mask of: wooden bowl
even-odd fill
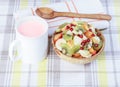
[[[59,51],[55,46],[54,41],[53,43],[53,38],[55,34],[56,33],[53,34],[52,41],[53,47],[56,54],[62,59],[67,61],[71,63],[80,64],[86,64],[91,62],[97,58],[97,56],[99,56],[104,49],[105,45],[105,39],[102,33],[100,33],[102,32],[97,29],[96,30],[97,32],[101,34],[101,36],[100,37],[103,43],[103,45],[99,51],[100,52],[96,52],[98,53],[92,56],[93,57],[85,58],[76,58],[68,56]]]

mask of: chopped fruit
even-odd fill
[[[80,33],[75,30],[73,30],[72,32],[73,34],[77,34]]]
[[[61,29],[58,29],[54,32],[58,33],[61,32]]]
[[[79,50],[80,55],[83,57],[87,58],[91,56],[90,52],[87,50]]]
[[[55,32],[53,37],[53,41],[55,45],[54,45],[59,51],[65,55],[76,58],[89,58],[98,53],[100,49],[101,49],[103,45],[102,38],[100,37],[101,35],[101,33],[91,25],[85,22],[79,21],[78,22],[74,21],[71,23],[65,23],[60,26]]]
[[[67,53],[66,49],[62,49],[62,53],[65,54]]]
[[[81,30],[77,33],[79,34],[83,34]]]
[[[71,31],[73,31],[73,28],[70,28]]]
[[[67,29],[69,29],[71,27],[67,25],[66,28]]]
[[[79,51],[80,46],[78,45],[76,45],[73,47],[72,48],[65,43],[64,43],[60,45],[62,46],[61,47],[67,51],[66,53],[70,56],[71,56],[78,51]]]
[[[95,46],[94,45],[93,43],[93,48],[97,51],[99,51],[101,49],[102,45],[102,41],[101,40],[97,47]]]
[[[71,49],[74,53],[78,52],[80,48],[80,45],[74,45]]]
[[[73,35],[74,36],[75,36],[74,32]]]
[[[89,30],[88,25],[86,22],[82,25],[85,30]]]
[[[87,38],[84,34],[82,39],[84,40],[88,39]]]
[[[82,34],[78,34],[79,37],[82,38],[83,38],[83,35]]]
[[[88,40],[83,40],[83,43],[86,43],[87,41]]]
[[[85,48],[81,47],[80,46],[80,50],[83,50]]]
[[[71,28],[73,25],[75,27],[77,25],[73,24],[70,24]]]
[[[74,21],[71,23],[76,25],[79,24],[75,21]]]
[[[82,42],[81,45],[84,46],[85,46],[85,42]]]
[[[94,43],[95,43],[99,44],[100,40],[100,38],[96,36],[91,38],[93,42]]]
[[[93,37],[96,35],[94,34],[90,35]]]
[[[79,54],[81,53],[76,53],[71,56],[77,58],[83,57]]]
[[[97,36],[101,36],[101,33],[97,33]]]
[[[62,38],[62,33],[57,33],[59,34],[55,34],[54,37],[54,42],[56,43],[57,40],[61,38]]]
[[[73,35],[72,31],[68,30],[66,33],[66,34],[71,35]]]
[[[74,44],[73,40],[68,40],[67,43],[69,47],[73,47],[74,45]]]
[[[95,55],[96,54],[96,50],[95,50],[92,48],[90,48],[89,51],[92,55]]]
[[[66,34],[62,36],[64,37],[63,38],[67,41],[72,40],[73,36],[72,38],[72,35]]]
[[[75,45],[80,45],[82,41],[82,39],[80,37],[76,36],[74,36],[74,40],[73,38],[74,42]]]
[[[89,29],[90,32],[92,32],[92,29]]]
[[[87,31],[86,30],[85,35],[87,38],[91,38],[93,33],[89,31]]]
[[[60,30],[63,31],[67,30],[65,27]]]
[[[82,25],[86,22],[82,21],[77,21],[77,22],[78,25]]]
[[[62,51],[61,43],[62,44],[67,42],[65,40],[61,38],[62,39],[59,39],[57,40],[55,45],[57,46],[55,47],[61,51]]]
[[[66,34],[67,30],[65,30],[61,32],[64,34]]]
[[[94,44],[95,47],[98,47],[98,44]]]
[[[87,42],[90,42],[90,39],[88,37]]]

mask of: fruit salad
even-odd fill
[[[61,53],[71,57],[78,58],[89,58],[98,53],[101,48],[103,44],[102,40],[100,36],[101,36],[101,33],[99,33],[98,34],[97,29],[96,29],[91,25],[85,22],[81,21],[74,21],[71,23],[65,23],[60,26],[59,27],[55,32],[53,36],[53,41],[54,45]]]

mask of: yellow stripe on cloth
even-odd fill
[[[22,62],[20,61],[16,61],[14,64],[13,69],[12,82],[12,86],[10,87],[20,87],[20,85],[21,73],[20,74]]]
[[[38,72],[39,72],[38,75],[38,87],[46,87],[47,81],[47,61],[49,60],[45,59],[43,61],[39,63]]]
[[[28,0],[20,0],[20,9],[25,9],[28,5]]]
[[[108,87],[108,80],[107,76],[107,72],[106,68],[107,70],[106,65],[105,53],[102,53],[99,57],[97,61],[98,63],[98,77],[99,87]],[[105,73],[100,73],[103,71]]]
[[[50,3],[49,0],[42,0],[42,4],[43,6]]]

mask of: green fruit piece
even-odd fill
[[[54,32],[58,33],[61,32],[61,29],[58,29]]]
[[[80,25],[84,24],[84,21],[77,21],[77,24]]]
[[[68,24],[70,23],[65,23],[61,25],[60,24],[59,29],[65,28],[64,27]]]
[[[80,45],[76,45],[72,47],[72,48],[67,45],[68,44],[64,43],[62,44],[61,45],[62,49],[64,49],[65,50],[67,55],[70,56],[71,56],[78,51],[79,51],[80,47]]]
[[[69,56],[71,56],[78,51],[79,51],[80,47],[80,45],[77,45],[73,46],[73,47],[68,49],[67,51]]]
[[[94,49],[96,49],[94,50],[99,51],[103,45],[103,42],[101,40],[97,47],[96,46],[95,47],[93,42],[93,50]]]
[[[62,34],[66,34],[67,30],[61,31],[64,33]]]
[[[66,51],[66,55],[67,54],[70,48],[67,44],[68,43],[61,43],[61,48],[65,50]],[[63,51],[63,53],[64,53],[64,52]]]
[[[80,47],[80,45],[75,45],[71,48],[71,52],[72,51],[74,52],[71,54],[77,53],[75,52],[79,51]]]
[[[66,41],[71,40],[72,40],[72,36],[68,34],[64,34],[66,35],[63,35],[63,37]]]
[[[74,28],[77,32],[82,31],[84,34],[85,30],[86,29],[82,29],[84,28],[80,25],[79,25]]]

